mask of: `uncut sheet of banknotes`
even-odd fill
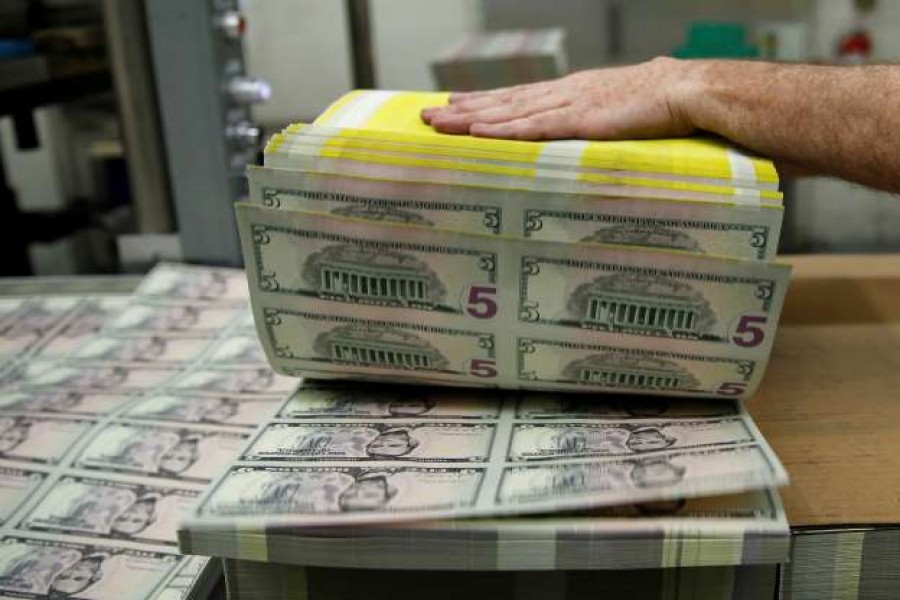
[[[202,598],[216,579],[218,562],[179,553],[323,566],[480,570],[638,568],[770,563],[783,559],[788,546],[787,525],[775,487],[784,477],[780,466],[737,401],[682,400],[306,382],[280,377],[267,368],[247,304],[246,275],[241,271],[161,264],[131,295],[37,294],[39,283],[0,286],[0,596],[36,598]],[[493,509],[485,511],[505,471],[513,477]],[[513,515],[523,508],[543,511],[535,515]]]
[[[771,563],[785,559],[789,544],[787,524],[775,487],[787,480],[782,467],[738,402],[586,397],[532,392],[485,392],[410,386],[377,388],[307,382],[258,430],[242,454],[204,494],[179,534],[185,552],[308,566],[477,570],[646,568]]]
[[[21,597],[178,598],[210,587],[214,564],[179,553],[320,566],[483,570],[640,568],[768,563],[785,559],[789,532],[776,490],[788,476],[740,404],[760,383],[790,273],[772,262],[782,217],[772,164],[706,140],[606,144],[505,142],[436,136],[418,122],[419,108],[446,100],[446,96],[359,91],[339,100],[311,126],[293,126],[270,142],[265,166],[251,172],[252,203],[237,206],[247,272],[162,265],[130,297],[0,297],[0,545],[0,595]]]
[[[84,279],[47,283],[40,280],[0,281],[0,598],[156,599],[204,598],[221,573],[218,561],[181,555],[177,546],[177,523],[215,476],[240,454],[256,425],[271,415],[297,384],[269,370],[255,334],[249,309],[245,274],[241,271],[163,265],[146,278],[133,295],[84,293]]]

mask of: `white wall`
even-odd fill
[[[243,4],[248,26],[245,41],[245,52],[249,74],[266,79],[272,86],[273,95],[270,101],[254,107],[254,119],[261,124],[279,125],[294,121],[311,120],[331,102],[351,88],[351,66],[344,2],[336,0],[257,0]]]
[[[371,0],[371,17],[377,86],[382,88],[404,90],[435,89],[429,65],[432,58],[461,38],[481,29],[481,0]]]
[[[794,226],[793,232],[806,249],[820,251],[900,250],[900,200],[897,195],[878,192],[839,180],[819,178],[811,178],[797,181],[792,209]],[[850,0],[814,0],[810,14],[811,52],[813,57],[826,60],[834,60],[837,41],[854,23]],[[866,20],[874,38],[874,60],[900,60],[900,2],[877,2],[875,10]],[[867,90],[859,90],[859,94],[865,94]]]
[[[536,0],[484,0],[487,29],[559,27],[567,29],[566,45],[572,70],[601,66],[605,63],[633,62],[668,54],[683,43],[688,26],[692,21],[706,19],[743,22],[748,26],[748,32],[753,24],[767,21],[804,18],[808,0]],[[610,37],[615,17],[621,25],[618,46]]]
[[[272,84],[273,95],[271,100],[254,108],[254,120],[265,125],[281,125],[288,122],[314,119],[330,102],[352,88],[352,71],[347,19],[344,2],[337,0],[254,0],[244,4],[248,27],[244,44],[249,74],[264,78]],[[377,87],[393,89],[434,89],[428,60],[460,38],[479,29],[481,21],[481,0],[372,0],[370,6],[374,63]]]
[[[812,55],[816,57],[831,59],[834,55],[834,49],[838,39],[855,23],[852,10],[853,3],[848,0],[811,0],[810,20],[813,31]],[[900,60],[900,2],[883,0],[876,3],[874,11],[863,19],[863,24],[870,29],[874,43],[874,60]]]

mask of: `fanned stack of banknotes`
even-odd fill
[[[765,370],[789,278],[789,267],[773,264],[783,212],[773,164],[709,139],[626,142],[522,142],[439,135],[420,121],[420,109],[447,102],[446,94],[355,91],[334,102],[312,125],[292,125],[269,140],[264,167],[250,169],[251,202],[238,205],[237,211],[254,315],[262,346],[277,373],[305,377],[305,384],[257,432],[241,455],[207,491],[179,532],[184,551],[229,557],[249,569],[255,561],[320,566],[480,570],[642,568],[773,563],[786,558],[789,532],[775,488],[788,480],[784,470],[738,401],[754,393]]]
[[[789,279],[790,267],[773,263],[783,213],[772,163],[745,155],[716,141],[694,139],[633,142],[525,142],[442,135],[420,122],[420,109],[447,101],[445,94],[357,91],[338,99],[314,124],[292,126],[269,141],[265,167],[250,170],[252,202],[238,206],[239,225],[255,314],[264,348],[275,369],[286,374],[517,389],[645,393],[689,397],[743,398],[752,394],[760,382],[770,352]]]

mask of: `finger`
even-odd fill
[[[434,117],[438,115],[459,113],[482,109],[498,104],[500,96],[484,93],[476,93],[478,94],[455,104],[441,105],[424,109],[421,114],[422,119],[427,123],[431,123]]]
[[[512,91],[516,86],[511,86],[509,87],[496,88],[488,90],[482,90],[463,92],[451,92],[449,99],[449,103],[452,104],[461,102],[472,99],[489,95],[494,95]]]
[[[447,109],[451,111],[469,112],[486,108],[493,105],[527,101],[543,96],[558,90],[558,86],[553,85],[553,80],[493,90],[475,97],[462,99],[454,103],[447,105]]]
[[[537,106],[537,110],[546,110],[560,105],[555,101],[547,99],[555,96],[556,89],[552,85],[536,84],[525,86],[518,86],[519,91],[485,95],[452,105],[429,109],[427,113],[423,113],[423,118],[432,125],[437,118],[441,119],[478,113],[495,110],[501,112],[512,107],[512,114],[506,118],[517,118],[528,114],[534,110],[528,110],[528,106]]]
[[[474,123],[469,129],[469,133],[474,136],[521,140],[534,140],[565,139],[577,136],[577,119],[570,107],[564,107],[537,113],[521,118],[499,123]]]
[[[507,102],[508,98],[504,96],[494,95],[485,95],[456,104],[446,105],[440,107],[434,111],[429,111],[429,119],[436,116],[455,115],[465,114],[501,105]]]
[[[442,108],[445,108],[441,106],[436,106],[432,107],[427,107],[423,109],[420,113],[420,117],[425,123],[430,124],[434,116],[439,113]]]
[[[442,111],[431,116],[426,122],[430,124],[436,130],[442,133],[459,134],[467,134],[470,122],[463,117],[456,115],[448,115]]]
[[[514,120],[566,106],[568,102],[563,98],[551,95],[543,95],[531,100],[519,100],[506,104],[494,105],[479,111],[452,114],[446,112],[436,114],[430,122],[438,131],[456,132],[467,131],[472,124],[479,123],[495,124]]]

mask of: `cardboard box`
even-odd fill
[[[749,410],[789,472],[792,484],[782,491],[791,527],[900,524],[900,307],[900,255],[790,256],[794,271],[770,365],[760,391],[748,403]]]

